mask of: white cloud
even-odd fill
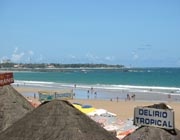
[[[17,52],[19,48],[17,46],[14,50],[14,54],[17,53]]]
[[[13,52],[12,57],[11,55],[11,60],[12,62],[16,62],[20,61],[25,54],[26,53],[22,52],[18,53],[19,48],[17,47],[16,47]]]
[[[85,57],[86,59],[86,61],[87,59],[89,63],[93,62],[94,63],[106,63],[107,61],[111,61],[111,62],[115,60],[115,57],[114,56],[110,56],[100,57],[90,53],[87,53]]]
[[[37,59],[37,62],[42,62],[45,58],[41,53]]]
[[[20,61],[25,54],[23,51],[22,53],[16,54],[12,54],[12,58],[11,58],[13,62],[15,62]]]
[[[107,56],[106,55],[105,60],[112,61],[114,60],[114,57],[112,56]]]
[[[34,52],[31,50],[29,50],[28,53],[30,55],[34,55]]]
[[[0,58],[0,63],[1,63],[5,60],[10,59],[6,56],[2,56],[4,57]]]
[[[89,61],[94,61],[99,60],[99,57],[89,53],[88,54],[87,52],[86,57]]]
[[[34,52],[31,50],[25,52],[20,50],[19,47],[16,47],[14,50],[12,55],[11,56],[11,61],[14,62],[23,62],[27,61],[27,62],[31,61],[31,56],[34,55]]]
[[[0,59],[2,60],[9,59],[7,56],[4,56]]]
[[[72,55],[69,55],[69,58],[72,59],[76,59],[76,56]]]
[[[136,53],[138,52],[133,51],[132,54],[133,60],[137,60],[139,57],[140,56]]]

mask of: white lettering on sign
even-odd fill
[[[134,124],[136,125],[151,126],[163,128],[170,129],[174,129],[174,111],[161,109],[148,108],[140,107],[136,107],[134,110]]]
[[[13,73],[11,72],[7,72],[9,73],[0,73],[0,86],[8,85],[12,83],[14,83]]]

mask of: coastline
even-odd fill
[[[133,100],[140,101],[149,101],[154,102],[152,101],[167,102],[180,102],[180,88],[170,87],[161,87],[141,86],[121,85],[107,85],[95,84],[97,85],[89,84],[91,85],[83,84],[62,83],[51,82],[33,81],[23,81],[15,80],[15,82],[12,86],[19,88],[22,92],[23,93],[30,93],[28,94],[34,93],[35,88],[37,90],[35,91],[44,90],[56,90],[69,89],[73,90],[74,94],[75,94],[74,98],[79,99],[89,99],[116,100],[117,98],[120,100],[127,100],[127,97],[129,94],[130,98],[135,95],[135,99],[134,97]],[[35,93],[39,93],[37,92],[35,92]]]

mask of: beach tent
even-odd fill
[[[4,130],[13,124],[18,120],[24,116],[27,113],[33,110],[34,109],[32,105],[19,93],[10,85],[7,85],[0,88],[0,132]]]
[[[72,104],[67,101],[59,100],[53,100],[51,101],[46,103],[46,102],[35,109],[17,122],[13,125],[1,133],[0,134],[0,140],[119,140],[114,136],[112,135],[100,126],[86,115],[75,108]]]

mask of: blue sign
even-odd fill
[[[39,91],[39,100],[42,101],[50,101],[54,99],[72,99],[73,98],[73,94],[72,90],[67,90],[69,91],[65,90],[61,90],[63,91],[55,91],[57,92],[53,91]]]

